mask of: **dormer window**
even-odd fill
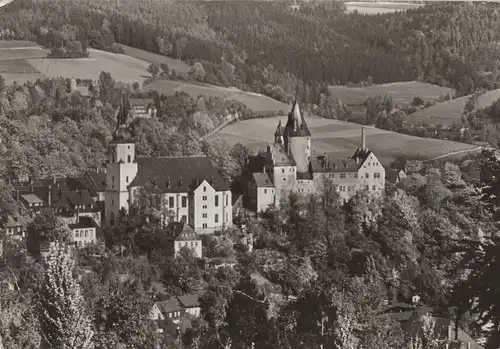
[[[203,189],[204,192],[206,192],[206,186],[204,186]]]

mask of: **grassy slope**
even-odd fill
[[[414,137],[374,128],[367,128],[367,146],[374,151],[379,160],[386,165],[401,155],[423,159],[428,159],[443,155],[451,152],[472,149],[476,147],[468,144],[441,140]],[[317,155],[327,153],[336,158],[345,158],[351,156],[360,143],[360,125],[339,121],[308,116],[307,121],[312,134],[312,147]],[[285,121],[284,117],[247,120],[230,125],[211,137],[220,137],[232,145],[239,142],[248,146],[254,151],[264,148],[267,143],[273,141],[273,135],[279,120]]]
[[[348,12],[352,12],[356,10],[362,14],[373,14],[386,13],[405,10],[422,6],[422,4],[406,3],[402,2],[402,3],[395,2],[389,3],[360,2],[359,2],[346,2],[346,7]]]
[[[168,64],[169,68],[178,71],[176,72],[187,73],[191,67],[189,65],[181,60],[179,60],[164,56],[153,53],[139,49],[124,45],[120,45],[124,50],[124,54],[134,58],[139,59],[145,61],[149,63],[160,65],[164,63]]]
[[[214,86],[213,85],[188,83],[181,81],[158,80],[148,85],[143,89],[146,91],[151,90],[155,90],[166,95],[175,93],[177,91],[183,91],[195,98],[200,95],[204,95],[224,98],[230,100],[236,100],[241,102],[246,105],[255,112],[268,111],[286,112],[291,107],[286,104],[265,96],[258,94],[244,91],[234,88],[230,88]]]
[[[425,122],[431,125],[450,125],[454,122],[459,122],[464,108],[467,102],[471,96],[466,96],[435,104],[435,105],[412,114],[408,115],[408,122],[410,123]],[[478,102],[478,107],[483,108],[489,106],[500,97],[500,89],[489,91],[479,97]]]
[[[368,98],[378,95],[384,96],[385,95],[391,96],[395,104],[408,104],[412,102],[413,98],[420,97],[427,101],[436,101],[440,95],[450,94],[454,96],[455,92],[452,88],[441,87],[436,85],[414,81],[400,82],[383,84],[363,87],[330,86],[330,90],[331,94],[339,98],[344,103],[348,105],[362,105]]]

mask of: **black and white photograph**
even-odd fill
[[[500,1],[328,0],[0,0],[0,349],[500,349]]]

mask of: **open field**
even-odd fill
[[[433,101],[437,100],[439,96],[449,94],[454,96],[455,92],[453,89],[416,81],[409,81],[407,82],[398,82],[362,87],[330,86],[329,89],[332,95],[336,96],[344,103],[348,105],[362,105],[368,98],[378,95],[384,96],[385,95],[391,96],[395,104],[408,104],[412,102],[415,97],[420,97],[427,101]]]
[[[375,14],[388,13],[392,12],[401,11],[422,6],[422,4],[411,3],[403,2],[346,2],[347,12],[354,12],[356,9],[359,13],[366,14]]]
[[[477,147],[469,144],[448,141],[415,137],[369,127],[364,129],[367,135],[367,145],[385,166],[400,156],[404,156],[426,160],[453,152],[466,151],[455,156],[463,157],[467,150],[472,150]],[[312,149],[318,155],[326,153],[335,158],[346,158],[352,155],[360,143],[361,126],[356,124],[308,116],[306,120],[312,135]],[[245,144],[253,151],[265,148],[266,144],[273,141],[273,135],[279,120],[283,122],[287,119],[283,117],[246,120],[229,125],[210,138],[220,137],[232,145],[239,143]]]
[[[109,72],[114,79],[128,83],[138,82],[142,84],[148,74],[146,70],[149,64],[147,62],[124,55],[116,54],[93,49],[88,49],[90,54],[88,58],[72,59],[28,59],[27,61],[36,69],[48,77],[81,78],[81,79],[88,78],[97,80],[102,71]]]
[[[203,84],[188,83],[181,81],[157,80],[152,83],[144,87],[144,91],[154,90],[167,95],[173,94],[177,91],[183,91],[195,98],[200,95],[204,95],[223,98],[229,100],[236,100],[246,105],[255,112],[270,111],[281,111],[284,113],[289,111],[290,106],[266,96],[250,92],[246,92],[235,88],[229,88]]]
[[[424,122],[430,125],[451,125],[455,122],[459,122],[464,108],[471,95],[458,98],[448,101],[438,103],[428,108],[423,109],[415,113],[408,115],[407,118],[408,123],[415,124],[419,122]],[[500,89],[488,91],[480,96],[478,100],[478,106],[481,108],[487,107],[500,98]]]
[[[180,60],[175,59],[161,55],[153,53],[139,49],[124,45],[119,45],[124,49],[124,54],[137,59],[145,61],[149,63],[160,65],[163,63],[167,64],[171,70],[174,69],[178,72],[185,73],[189,71],[190,67],[188,64]]]
[[[32,47],[37,48],[40,46],[36,43],[31,41],[17,40],[0,40],[0,48],[21,48]]]

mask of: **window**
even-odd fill
[[[283,167],[282,172],[283,173],[285,173],[285,169]]]
[[[206,192],[206,186],[204,186],[203,189],[204,192]]]
[[[202,200],[206,201],[207,200],[207,196],[203,196],[202,199]]]
[[[169,208],[173,208],[174,206],[174,197],[172,196],[170,197],[169,198]]]
[[[207,224],[205,223],[203,223],[202,226],[202,228],[207,228]]]
[[[207,213],[203,213],[202,216],[202,218],[207,218]]]
[[[84,231],[85,237],[86,239],[88,236],[88,230],[86,230]]]
[[[264,189],[264,194],[267,194],[267,189]]]
[[[218,223],[219,222],[219,218],[218,214],[215,214],[215,223]]]
[[[357,179],[358,177],[358,173],[354,173],[354,178]]]
[[[126,177],[126,183],[130,182],[129,181],[129,177],[127,175]]]
[[[113,177],[112,175],[112,180],[114,186],[115,179],[114,175]]]
[[[193,248],[194,246],[194,244],[192,240],[190,243],[190,247]]]
[[[195,247],[198,247],[198,241],[195,241]]]
[[[215,207],[218,207],[219,205],[219,197],[217,194],[215,197]]]
[[[372,187],[373,192],[374,191],[376,190],[376,186],[374,184]]]
[[[114,199],[112,199],[111,204],[112,202],[112,206],[114,206]]]
[[[182,206],[183,208],[187,207],[187,197],[183,196],[181,200],[182,200]]]
[[[75,237],[79,237],[79,232],[77,229],[75,232]]]
[[[182,215],[181,221],[184,222],[188,221],[187,220],[187,216],[186,215]]]
[[[365,178],[369,179],[367,178],[369,178],[369,173],[365,173]]]
[[[203,205],[202,207],[203,209],[207,209],[207,205]]]
[[[345,179],[346,178],[346,174],[344,173],[340,173],[340,177],[341,179]]]
[[[225,197],[226,201],[225,199],[225,204],[227,207],[228,203],[228,195],[226,195]]]
[[[226,223],[228,220],[228,213],[226,213]]]
[[[380,177],[380,173],[376,172],[375,174],[374,172],[374,177],[375,179],[379,179]]]
[[[128,155],[127,158],[127,162],[130,163],[131,163],[131,155]]]

